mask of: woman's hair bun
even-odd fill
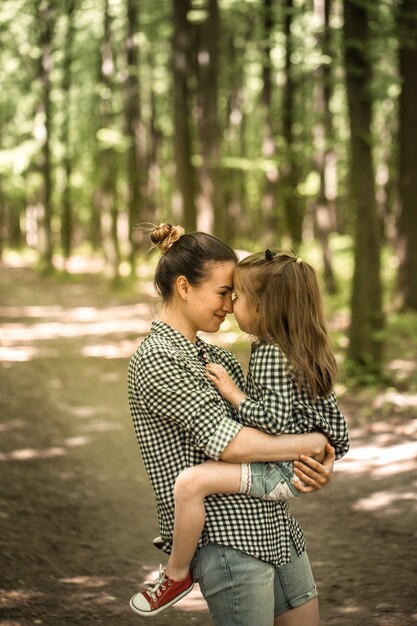
[[[183,227],[178,225],[174,226],[168,223],[162,223],[153,229],[150,233],[150,239],[153,244],[158,245],[162,252],[166,252],[184,233],[185,231]]]

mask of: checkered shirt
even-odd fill
[[[345,455],[349,448],[349,438],[346,422],[338,407],[336,396],[333,391],[328,397],[319,397],[313,402],[309,397],[305,389],[299,390],[297,383],[289,373],[288,360],[277,346],[258,341],[252,345],[252,353],[249,364],[245,392],[248,396],[239,404],[238,421],[247,426],[255,427],[268,433],[277,435],[284,433],[292,434],[319,431],[323,432],[330,440],[335,449],[337,459]]]
[[[222,452],[241,429],[236,413],[230,405],[220,397],[205,373],[205,362],[215,362],[224,366],[238,386],[243,387],[244,379],[241,367],[232,353],[225,349],[207,343],[198,337],[195,345],[177,331],[159,321],[154,321],[150,333],[140,345],[130,361],[128,371],[129,402],[135,430],[146,469],[154,489],[161,536],[164,540],[164,550],[170,553],[174,515],[173,489],[176,477],[184,468],[198,464],[209,458],[218,460]],[[290,561],[290,536],[299,554],[305,549],[305,538],[296,520],[288,513],[288,503],[263,501],[242,495],[216,495],[205,498],[206,524],[198,547],[213,543],[231,546],[265,561],[280,565]]]

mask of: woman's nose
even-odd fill
[[[232,313],[233,311],[233,304],[232,299],[232,295],[231,293],[226,295],[223,304],[223,309],[228,313]]]

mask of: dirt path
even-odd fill
[[[150,323],[148,297],[135,297],[130,293],[111,294],[101,280],[94,276],[61,284],[54,279],[41,279],[30,269],[1,267],[0,274],[1,305],[0,390],[0,461],[1,481],[0,504],[0,626],[138,625],[146,621],[130,612],[127,602],[142,580],[157,569],[162,555],[152,547],[150,539],[158,534],[151,490],[145,475],[131,425],[126,396],[126,361]],[[352,427],[352,453],[340,463],[334,483],[320,493],[298,501],[292,507],[307,533],[311,563],[321,592],[322,626],[412,626],[417,623],[417,554],[416,445],[417,417],[415,407],[402,412],[392,428],[375,419],[370,429],[361,428],[362,398],[345,398],[341,401]],[[152,621],[155,626],[211,623],[199,591]]]

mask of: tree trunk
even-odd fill
[[[224,135],[227,139],[224,145],[225,156],[240,157],[245,154],[244,142],[246,114],[243,106],[244,100],[244,74],[242,54],[236,48],[233,33],[228,33],[226,46],[227,54],[225,62],[225,80],[229,90],[226,107],[226,120]],[[241,168],[224,167],[222,173],[224,204],[227,211],[228,219],[225,225],[225,233],[223,238],[227,241],[232,241],[237,234],[241,237],[246,230],[250,232],[250,227],[246,228],[244,224],[245,219],[246,193],[244,172]]]
[[[172,48],[173,52],[174,131],[174,147],[176,170],[176,190],[174,196],[174,212],[187,230],[196,230],[197,218],[195,202],[195,173],[191,160],[192,150],[189,123],[190,115],[188,79],[190,71],[191,37],[192,31],[186,16],[191,7],[189,0],[173,0],[173,9],[174,31]]]
[[[76,4],[76,0],[68,0],[67,5],[67,27],[64,56],[63,79],[64,105],[63,113],[64,113],[62,136],[62,141],[65,151],[63,166],[65,178],[65,183],[62,200],[63,206],[61,224],[61,238],[64,260],[68,260],[71,254],[73,230],[73,206],[71,192],[71,182],[73,157],[71,145],[71,94],[73,50],[72,50],[74,35],[74,15]]]
[[[402,86],[399,102],[399,190],[400,212],[398,222],[398,255],[400,261],[397,286],[397,295],[400,308],[405,309],[417,310],[417,161],[417,85],[416,78],[417,56],[417,0],[402,0],[398,12],[399,54],[399,69],[402,82]]]
[[[50,144],[51,140],[52,117],[51,88],[52,50],[53,29],[54,25],[52,10],[53,6],[51,0],[36,0],[36,5],[38,40],[40,49],[39,74],[42,91],[38,111],[41,115],[42,121],[38,133],[42,138],[42,149],[41,172],[43,181],[42,202],[39,224],[42,266],[44,271],[48,273],[52,271],[53,244],[52,235],[52,216],[53,212],[52,201],[52,175],[51,152]]]
[[[127,62],[125,88],[125,113],[128,144],[127,163],[128,198],[129,259],[131,276],[135,276],[136,266],[137,241],[135,235],[135,226],[141,221],[142,199],[142,183],[141,179],[144,171],[144,164],[141,155],[141,119],[138,71],[138,48],[135,38],[138,26],[138,0],[127,0],[127,22],[126,55]]]
[[[332,254],[329,243],[329,234],[333,230],[334,222],[332,218],[334,207],[335,190],[331,190],[332,167],[335,168],[335,157],[332,145],[333,134],[332,114],[330,110],[331,86],[332,79],[330,61],[331,57],[330,42],[330,26],[329,22],[331,0],[314,0],[314,12],[320,27],[316,36],[318,49],[320,49],[324,60],[317,69],[315,76],[314,94],[315,108],[317,118],[313,130],[315,153],[315,166],[320,178],[320,187],[314,214],[315,227],[316,235],[321,244],[323,253],[324,281],[328,293],[335,293],[336,287],[332,265]]]
[[[297,162],[294,150],[294,142],[293,131],[295,104],[295,85],[291,57],[294,50],[291,29],[293,19],[294,7],[293,0],[285,0],[284,32],[286,41],[285,62],[285,67],[286,81],[283,96],[283,134],[285,142],[285,157],[286,161],[283,170],[282,190],[283,196],[283,204],[286,220],[288,233],[294,245],[300,244],[302,237],[302,217],[300,203],[297,191],[298,181]]]
[[[117,164],[115,151],[112,145],[106,142],[106,137],[102,137],[102,145],[100,157],[101,183],[99,197],[101,213],[101,224],[102,242],[106,266],[106,271],[116,283],[119,278],[119,267],[120,257],[117,232],[117,223],[118,213],[116,197]],[[112,48],[111,17],[109,11],[109,0],[105,0],[104,23],[104,33],[102,47],[101,80],[107,94],[111,94],[113,84],[114,66]],[[111,128],[113,116],[112,109],[112,98],[107,96],[101,99],[101,117],[102,131]]]
[[[355,211],[355,228],[354,273],[352,295],[349,358],[365,372],[379,372],[381,367],[382,346],[381,333],[383,322],[380,269],[380,231],[376,208],[374,172],[371,143],[371,123],[372,105],[370,96],[371,66],[368,56],[369,46],[369,37],[368,16],[366,8],[352,0],[344,0],[344,31],[346,82],[351,134],[351,201]]]
[[[220,170],[219,166],[220,152],[220,138],[218,116],[218,62],[219,12],[217,0],[207,0],[208,15],[206,20],[197,27],[197,106],[198,133],[202,163],[197,171],[199,185],[197,203],[198,214],[197,219],[198,229],[208,232],[214,232],[222,238],[225,234],[225,224],[227,217],[220,201]]]
[[[275,160],[276,154],[276,147],[273,128],[271,107],[272,99],[272,74],[271,43],[273,35],[273,5],[272,0],[263,0],[263,38],[264,42],[263,49],[263,64],[262,71],[263,85],[261,95],[261,100],[263,119],[263,131],[262,154],[265,159]],[[265,247],[280,248],[281,231],[278,214],[277,197],[278,165],[270,165],[267,170],[261,199],[262,223],[262,240]]]

